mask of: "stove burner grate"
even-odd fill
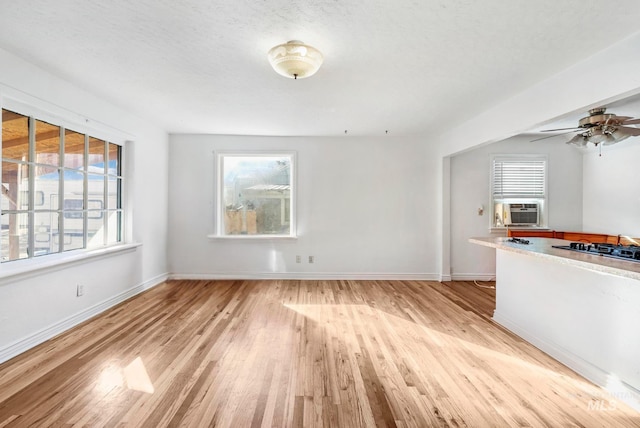
[[[605,256],[617,259],[627,260],[640,262],[640,246],[631,245],[627,246],[604,243],[594,243],[572,242],[566,246],[552,246],[555,248],[564,249],[584,253]]]

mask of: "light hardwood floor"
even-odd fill
[[[269,281],[171,281],[159,286],[0,366],[0,427],[27,426],[153,427],[174,426],[264,427],[311,426],[488,427],[529,426],[639,427],[640,415],[530,345],[490,321],[494,303],[493,291],[476,287],[472,282],[437,283],[422,281]]]

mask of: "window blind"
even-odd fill
[[[546,159],[526,158],[494,158],[492,169],[492,191],[494,199],[505,198],[545,198],[545,193]]]

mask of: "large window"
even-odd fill
[[[116,144],[30,116],[2,109],[2,181],[0,253],[2,262],[24,259],[55,253],[86,248],[96,248],[122,241],[122,217],[121,194],[122,186],[121,163],[121,147]]]
[[[516,156],[504,155],[492,156],[491,183],[493,215],[492,220],[492,227],[546,227],[547,156],[533,155],[520,155]]]
[[[219,153],[217,157],[218,179],[218,201],[217,236],[283,236],[288,237],[295,236],[295,202],[294,193],[295,177],[294,172],[296,156],[292,153],[279,154],[275,153],[264,154],[260,153]]]

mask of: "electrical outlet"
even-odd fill
[[[301,263],[301,257],[300,255],[296,255],[296,263]]]
[[[313,256],[309,256],[308,259],[308,263],[314,263],[315,257]]]
[[[78,284],[77,287],[77,297],[83,296],[84,292],[84,286],[82,284]]]

